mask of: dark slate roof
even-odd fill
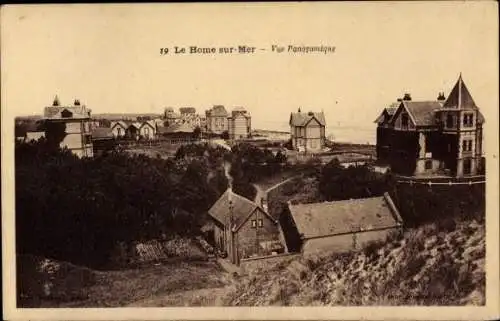
[[[450,108],[471,109],[478,109],[465,84],[462,79],[461,74],[450,94],[446,100],[443,106],[445,108]]]
[[[389,195],[386,192],[385,196],[360,199],[345,200],[339,201],[308,204],[289,205],[289,209],[299,233],[303,235],[305,239],[354,232],[361,230],[365,231],[369,230],[387,228],[398,226],[402,224],[402,220]]]
[[[238,230],[246,220],[251,213],[258,208],[268,215],[271,220],[276,223],[275,219],[271,217],[268,213],[261,209],[259,205],[235,193],[229,188],[226,191],[215,203],[208,211],[209,215],[225,226],[229,223],[230,215],[230,201],[232,201],[233,207],[233,230]]]
[[[326,124],[324,114],[323,112],[308,112],[306,113],[300,112],[296,113],[291,113],[290,120],[290,125],[294,126],[298,126],[301,127],[306,125],[313,117],[318,120],[318,121],[323,127]]]
[[[94,128],[92,131],[92,138],[95,139],[109,139],[113,138],[113,134],[111,128],[101,127],[97,127],[99,128]]]
[[[192,114],[196,113],[196,109],[193,107],[182,107],[178,109],[181,114],[187,113],[191,113]]]
[[[90,117],[91,110],[82,105],[75,106],[53,106],[45,107],[44,114],[44,118],[51,119],[62,119],[62,113],[66,111],[71,113],[71,118],[78,119],[85,119]]]
[[[415,123],[416,126],[431,126],[435,125],[435,111],[441,108],[441,104],[437,101],[404,101],[402,102],[410,114]]]
[[[383,123],[386,119],[385,120],[385,115],[389,116],[387,117],[392,117],[395,113],[400,104],[399,102],[397,103],[393,103],[388,107],[384,108],[380,115],[377,118],[374,122],[379,124]],[[390,120],[389,118],[388,121]]]
[[[176,133],[193,133],[194,131],[194,127],[186,123],[182,123],[184,124],[174,124],[170,126],[166,127],[160,127],[159,126],[158,131],[163,134]]]

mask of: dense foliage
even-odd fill
[[[17,251],[65,260],[81,264],[99,267],[108,263],[113,249],[117,243],[133,244],[133,242],[163,235],[196,233],[205,218],[205,212],[228,186],[222,170],[212,167],[208,158],[187,161],[183,158],[173,161],[113,152],[94,159],[79,159],[68,151],[51,148],[45,139],[36,143],[17,144],[15,152],[16,192],[16,221]]]
[[[232,154],[230,175],[233,177],[233,190],[237,193],[250,199],[254,198],[256,194],[256,191],[252,184],[264,178],[269,177],[281,171],[286,161],[286,156],[279,150],[275,156],[270,150],[266,148],[263,149],[251,144],[245,143],[236,144],[232,149]]]
[[[388,187],[388,178],[374,172],[367,166],[351,166],[347,168],[343,168],[336,159],[323,167],[319,176],[319,191],[327,201],[337,200],[341,200],[353,198],[362,198],[375,196],[379,196],[386,192]]]

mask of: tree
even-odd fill
[[[45,131],[45,136],[49,147],[53,149],[58,149],[60,146],[60,144],[64,139],[66,135],[66,124],[63,122],[46,121],[41,125],[41,129]]]
[[[196,126],[193,131],[193,138],[195,139],[199,139],[201,136],[201,128],[198,126]]]

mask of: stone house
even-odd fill
[[[236,107],[238,108],[233,109],[230,116],[228,118],[228,131],[230,139],[234,140],[246,138],[250,137],[251,129],[251,116],[246,110],[241,107]]]
[[[292,145],[294,149],[300,152],[315,153],[322,151],[325,146],[325,126],[326,126],[324,114],[323,112],[314,112],[302,113],[299,107],[298,113],[291,113],[289,121]]]
[[[384,109],[376,121],[377,125],[377,162],[390,165],[392,171],[398,174],[411,176],[444,175],[458,177],[480,174],[484,169],[484,165],[482,147],[484,118],[475,103],[460,75],[448,98],[445,98],[444,93],[440,93],[436,101],[412,101],[409,93],[389,108]]]
[[[65,135],[63,139],[60,143],[60,148],[66,148],[79,157],[93,157],[93,151],[91,135],[91,110],[85,106],[80,104],[80,100],[75,100],[73,105],[61,106],[57,95],[53,102],[52,106],[45,107],[43,119],[46,129],[52,124],[64,124],[65,130]],[[44,136],[48,136],[46,132]]]
[[[209,210],[208,213],[211,219],[213,228],[213,237],[216,247],[219,251],[227,253],[229,261],[234,264],[238,265],[241,259],[258,256],[270,255],[274,252],[279,253],[284,251],[281,229],[278,222],[259,205],[235,193],[229,187],[225,193],[221,196]]]
[[[391,232],[400,231],[403,223],[402,219],[390,196],[386,192],[383,196],[367,198],[308,204],[299,204],[293,205],[289,203],[287,208],[282,216],[281,220],[288,218],[289,222],[285,231],[288,249],[292,252],[297,251],[307,254],[322,251],[344,252],[359,249],[374,241],[384,241]]]
[[[227,111],[224,106],[220,105],[215,105],[210,109],[206,111],[206,122],[207,132],[217,134],[221,134],[226,131],[229,131],[228,120],[229,115]]]

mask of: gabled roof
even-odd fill
[[[314,118],[318,121],[320,125],[325,126],[326,122],[325,121],[324,113],[322,112],[310,112],[306,113],[299,112],[295,113],[291,113],[290,118],[289,124],[296,127],[300,127],[304,126],[310,121]]]
[[[305,238],[314,238],[360,231],[364,231],[394,227],[398,226],[403,223],[401,218],[389,195],[386,192],[385,196],[368,198],[347,200],[308,204],[299,204],[295,205],[289,204],[289,209],[299,233]]]
[[[230,201],[232,202],[233,210],[232,209],[233,221],[233,231],[239,230],[243,224],[247,221],[248,217],[257,209],[261,209],[270,219],[273,223],[277,224],[277,221],[257,204],[235,193],[229,187],[225,192],[214,204],[208,211],[209,215],[225,226],[230,222]]]
[[[110,124],[110,128],[113,128],[117,126],[121,126],[122,128],[127,129],[128,127],[127,123],[125,121],[119,120],[121,121],[112,121]]]
[[[416,126],[431,126],[435,125],[435,111],[441,108],[441,104],[437,101],[402,101],[402,103],[414,121]]]
[[[388,107],[384,108],[380,115],[377,118],[374,122],[375,123],[379,123],[379,124],[386,120],[386,117],[384,116],[387,116],[387,121],[390,121],[392,116],[395,114],[400,104],[400,102],[395,102],[397,103],[393,103]]]
[[[143,127],[147,125],[148,126],[149,126],[154,129],[156,128],[156,122],[153,120],[150,120],[142,122],[140,127],[142,128]]]
[[[477,109],[477,107],[464,82],[463,83],[461,73],[455,85],[444,103],[443,107],[446,108],[469,109]]]

